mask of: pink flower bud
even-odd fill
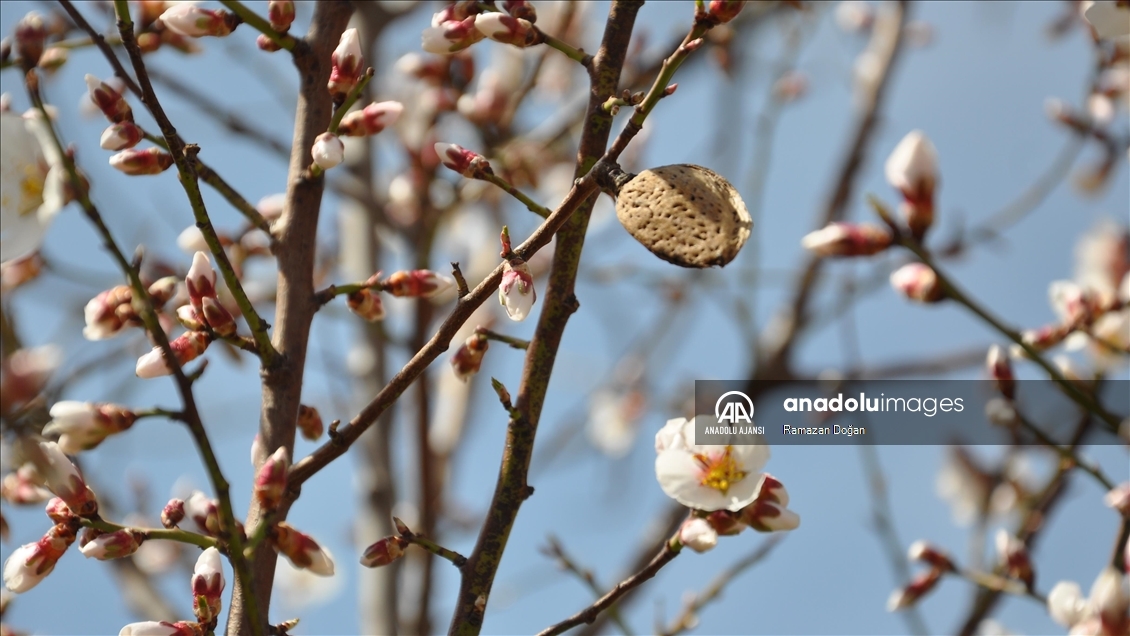
[[[217,297],[206,297],[202,299],[204,320],[213,331],[218,335],[222,337],[227,337],[235,335],[237,328],[234,318],[231,314],[220,302]]]
[[[323,420],[316,408],[305,405],[300,405],[299,408],[297,426],[304,439],[311,441],[316,441],[323,434],[324,428]]]
[[[757,496],[755,500],[740,511],[742,521],[759,532],[789,531],[799,527],[800,517],[793,511],[788,509],[789,496],[783,484],[770,474],[764,473],[761,479]]]
[[[69,57],[68,49],[57,46],[47,47],[38,61],[39,68],[49,71],[53,71],[58,69],[68,61]]]
[[[740,13],[744,6],[745,2],[741,0],[710,0],[708,11],[710,16],[714,18],[719,24],[726,23],[734,19]]]
[[[275,193],[277,194],[268,195],[260,199],[256,206],[257,211],[269,222],[273,222],[281,218],[283,212],[286,204],[286,193]]]
[[[46,39],[48,34],[46,25],[39,13],[33,11],[25,15],[16,25],[14,34],[15,42],[15,50],[19,54],[21,62],[26,68],[31,68],[38,64],[44,51]]]
[[[384,129],[397,121],[403,111],[404,105],[394,100],[370,104],[360,111],[353,111],[345,115],[338,126],[338,134],[345,136],[369,136],[378,134]]]
[[[536,294],[533,283],[532,275],[526,262],[519,258],[514,257],[504,263],[503,273],[499,288],[499,298],[506,311],[509,318],[514,321],[522,321],[527,317],[536,299]]]
[[[179,280],[176,276],[164,276],[153,283],[146,289],[153,303],[159,307],[163,305],[176,294]]]
[[[137,419],[137,415],[131,411],[117,405],[72,401],[61,401],[52,406],[50,414],[53,419],[43,429],[44,435],[59,435],[59,447],[64,453],[73,454],[96,447],[107,437],[129,429]]]
[[[184,512],[187,517],[192,520],[200,531],[211,536],[216,536],[220,533],[221,527],[218,501],[210,498],[200,491],[194,491],[184,503]]]
[[[16,471],[6,474],[0,482],[0,498],[7,502],[18,505],[38,503],[52,499],[52,493],[41,485],[42,479],[34,465],[29,463],[19,467]]]
[[[109,162],[112,167],[128,175],[134,176],[158,174],[168,169],[174,163],[171,155],[159,148],[153,147],[142,150],[130,149],[124,150],[110,157]]]
[[[88,488],[79,471],[54,442],[41,442],[26,447],[37,470],[53,493],[64,501],[77,516],[88,516],[97,512],[97,502],[92,491]]]
[[[286,489],[287,473],[290,464],[288,452],[285,447],[279,447],[263,464],[259,469],[254,482],[254,495],[262,508],[269,510],[277,508],[281,501]]]
[[[1028,588],[1032,590],[1035,575],[1027,548],[1021,541],[1004,529],[999,529],[996,538],[996,545],[1001,564],[1009,576],[1025,583]]]
[[[705,518],[720,536],[730,536],[738,534],[748,527],[741,519],[741,514],[725,510],[716,510],[708,514]]]
[[[433,146],[444,166],[468,178],[478,178],[478,175],[491,173],[490,165],[484,157],[472,151],[465,149],[458,145],[440,142]]]
[[[119,312],[120,308],[124,307],[132,311],[132,291],[130,287],[124,285],[120,285],[100,293],[85,305],[84,312],[85,326],[83,332],[85,338],[92,341],[106,339],[116,336],[126,327],[127,321],[123,319],[123,312]]]
[[[85,78],[91,100],[112,123],[133,122],[132,109],[119,92],[108,84],[101,81],[93,75],[87,74]]]
[[[160,20],[168,29],[182,36],[194,38],[198,37],[211,36],[221,37],[229,35],[232,31],[241,21],[238,17],[225,11],[204,9],[196,6],[194,2],[180,2],[174,4],[160,15]]]
[[[496,12],[477,14],[474,23],[474,28],[493,40],[520,47],[527,47],[537,43],[539,34],[529,21]]]
[[[200,636],[204,635],[204,629],[196,622],[179,621],[174,623],[165,621],[142,621],[126,625],[119,631],[119,636]]]
[[[215,289],[216,273],[212,267],[209,256],[204,251],[199,251],[194,254],[192,263],[185,280],[190,300],[199,313],[202,313],[202,304],[203,298],[216,298],[217,294]]]
[[[1036,329],[1023,331],[1021,337],[1024,342],[1038,351],[1042,351],[1054,346],[1063,341],[1072,330],[1070,326],[1062,325],[1047,325]],[[1019,352],[1023,353],[1022,348]]]
[[[14,593],[23,593],[33,588],[51,572],[60,558],[75,539],[74,533],[56,525],[38,541],[24,545],[11,552],[4,565],[3,577],[6,588]]]
[[[271,540],[277,551],[285,556],[297,569],[306,569],[314,574],[322,576],[331,576],[335,573],[331,554],[309,536],[296,530],[284,522],[277,522],[273,528]]]
[[[54,523],[68,525],[76,521],[78,519],[63,500],[59,497],[52,497],[48,502],[45,510],[46,514]]]
[[[337,102],[345,99],[348,94],[358,82],[362,73],[363,57],[357,28],[350,28],[343,33],[336,48],[331,57],[332,66],[330,78],[328,84],[328,90]]]
[[[446,291],[454,285],[454,281],[447,277],[436,273],[430,270],[417,270],[405,271],[401,270],[393,273],[383,284],[384,289],[396,297],[414,297],[429,298]]]
[[[161,514],[161,522],[164,527],[169,529],[174,528],[184,519],[186,514],[185,507],[185,501],[181,499],[175,498],[168,501],[164,507]]]
[[[903,138],[889,157],[885,166],[885,172],[889,183],[904,195],[904,203],[900,208],[910,230],[915,237],[920,239],[933,222],[934,210],[934,193],[938,180],[938,166],[937,153],[931,141],[921,131],[915,130]]]
[[[986,363],[990,377],[994,380],[1001,394],[1010,399],[1015,397],[1015,380],[1009,356],[999,345],[992,345],[988,352]]]
[[[271,28],[283,34],[288,31],[295,18],[295,5],[293,0],[269,0],[267,14]]]
[[[482,361],[489,344],[488,340],[480,334],[476,333],[469,337],[451,358],[451,363],[457,377],[464,382],[477,373],[481,367]]]
[[[917,576],[904,588],[893,592],[888,601],[887,606],[888,611],[892,612],[912,606],[922,597],[933,589],[940,578],[941,570],[931,569]]]
[[[327,132],[319,135],[316,139],[311,151],[313,162],[323,170],[328,170],[340,164],[344,161],[344,145],[338,136]]]
[[[170,347],[178,364],[182,366],[195,359],[202,354],[210,343],[210,338],[206,333],[191,331],[183,334],[170,342]],[[151,352],[140,357],[137,362],[135,372],[137,377],[147,379],[172,374],[172,369],[164,358],[163,351],[158,347],[154,347]]]
[[[1117,511],[1125,517],[1130,517],[1130,482],[1124,482],[1107,493],[1103,499],[1105,505]]]
[[[134,553],[145,539],[145,535],[140,532],[127,528],[110,533],[102,534],[80,548],[81,553],[88,558],[95,558],[99,560],[109,560],[129,556]]]
[[[709,551],[717,545],[718,533],[706,519],[696,517],[692,517],[684,521],[679,531],[679,539],[682,544],[699,553]]]
[[[891,274],[890,281],[893,287],[909,299],[925,303],[932,303],[941,300],[943,296],[943,291],[938,281],[936,273],[923,263],[910,263],[900,268]]]
[[[892,242],[892,237],[889,231],[884,228],[872,225],[835,222],[821,229],[808,234],[802,240],[802,246],[820,256],[863,256],[872,255],[886,250]]]
[[[439,55],[448,55],[465,49],[484,38],[484,33],[476,28],[476,16],[472,15],[459,19],[454,19],[439,21],[434,17],[431,27],[425,29],[422,33],[422,39],[421,46],[425,51]],[[444,15],[444,11],[435,16]]]
[[[347,294],[347,304],[349,308],[353,313],[370,322],[375,322],[381,320],[385,317],[385,312],[382,301],[378,292],[368,288],[366,288]]]
[[[187,329],[191,331],[204,331],[206,326],[202,318],[197,313],[195,309],[190,305],[184,305],[176,309],[176,317],[179,323]]]
[[[524,0],[506,0],[501,3],[503,10],[513,17],[525,20],[531,23],[535,23],[537,18],[536,10],[532,4]]]
[[[373,568],[388,565],[403,556],[405,548],[409,545],[409,541],[399,536],[389,536],[378,541],[366,548],[360,560],[361,564],[366,567]]]
[[[924,541],[920,541],[913,542],[908,551],[908,558],[913,561],[921,561],[929,564],[935,568],[944,571],[955,571],[956,569],[952,561],[947,554]]]
[[[259,34],[256,39],[256,45],[259,49],[269,53],[278,51],[283,49],[272,39],[264,34]]]
[[[113,151],[117,151],[132,148],[138,144],[143,137],[142,130],[132,122],[128,121],[113,124],[106,128],[101,137],[100,146],[104,149]]]
[[[198,620],[205,622],[210,621],[219,615],[222,605],[222,593],[225,587],[225,582],[220,554],[216,547],[209,547],[203,551],[196,562],[191,580],[191,587],[193,595],[197,600],[194,606]]]

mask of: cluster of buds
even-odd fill
[[[480,370],[483,359],[489,345],[489,341],[481,331],[477,329],[475,333],[468,337],[451,358],[451,364],[456,375],[461,380],[466,382]]]
[[[129,429],[138,417],[136,413],[119,405],[74,401],[62,401],[53,405],[50,410],[52,420],[43,429],[44,435],[59,435],[58,445],[61,451],[68,454],[73,454],[96,447],[109,436]]]
[[[336,104],[341,104],[359,81],[364,70],[363,66],[364,60],[361,48],[359,35],[356,28],[350,28],[345,31],[340,38],[338,45],[331,55],[331,72],[327,87]]]
[[[837,256],[868,256],[884,251],[891,245],[893,237],[888,229],[870,224],[855,224],[840,222],[835,222],[802,238],[803,247],[822,257]]]
[[[80,544],[80,550],[84,557],[101,560],[109,560],[126,557],[134,554],[146,538],[145,534],[139,531],[128,528],[124,528],[113,532],[105,533],[98,532],[96,536],[91,538],[85,532]]]
[[[297,427],[303,438],[309,441],[315,441],[319,439],[324,431],[324,424],[321,416],[316,408],[302,404],[300,404],[298,412]]]
[[[222,608],[222,593],[225,587],[225,581],[222,568],[220,553],[215,547],[209,547],[203,551],[196,562],[191,580],[191,588],[194,599],[193,607],[196,618],[202,623],[209,623],[217,618]]]
[[[201,251],[194,253],[193,261],[185,280],[191,306],[195,313],[196,320],[201,322],[209,329],[221,337],[233,336],[237,328],[234,318],[219,300],[216,288],[216,274],[207,255]],[[184,314],[181,318],[192,318]]]
[[[8,590],[17,593],[23,593],[35,587],[50,573],[67,549],[77,538],[76,527],[69,523],[57,523],[38,541],[23,545],[11,552],[4,565],[3,574],[4,583]]]
[[[943,299],[944,291],[934,270],[922,263],[915,262],[907,264],[894,271],[890,277],[891,285],[904,296],[912,300],[924,303],[934,303]]]
[[[915,130],[906,135],[888,158],[885,167],[886,178],[890,184],[901,192],[904,200],[900,207],[901,213],[912,236],[920,241],[934,221],[934,195],[938,180],[938,162],[936,149],[930,140],[921,131]]]
[[[184,37],[196,38],[208,36],[221,37],[229,35],[243,20],[236,14],[220,10],[212,10],[199,7],[193,2],[179,2],[173,4],[161,14],[159,19],[162,24],[170,30]]]
[[[352,136],[359,137],[376,135],[398,120],[404,109],[403,103],[395,101],[387,101],[370,104],[361,110],[347,113],[342,119],[338,127],[338,134],[344,136]]]
[[[259,469],[254,480],[253,495],[263,510],[273,510],[279,506],[285,492],[287,480],[287,473],[290,463],[289,453],[285,447],[279,447],[272,455],[268,457]]]
[[[109,162],[112,167],[130,176],[156,174],[166,171],[173,163],[172,155],[157,147],[140,150],[133,149],[144,137],[144,132],[134,121],[132,109],[118,90],[94,76],[87,73],[85,78],[91,102],[104,114],[111,124],[103,133],[100,140],[100,146],[104,149],[118,152],[110,157]]]
[[[1000,529],[995,538],[996,545],[1001,565],[1007,576],[1022,582],[1028,590],[1034,589],[1035,572],[1026,545],[1006,530]]]
[[[417,270],[403,270],[392,273],[381,285],[384,290],[397,297],[407,297],[430,298],[446,291],[454,286],[454,280],[430,270],[421,269]]]
[[[119,285],[100,293],[86,304],[84,311],[85,326],[83,332],[85,338],[92,341],[111,338],[119,334],[126,326],[140,326],[142,322],[133,305],[133,292],[129,286]],[[148,287],[147,292],[154,307],[159,308],[175,295],[177,286],[177,278],[169,276],[161,278]]]
[[[284,522],[277,522],[272,527],[269,534],[271,544],[278,552],[286,557],[295,568],[308,570],[312,573],[321,576],[332,576],[334,572],[334,565],[331,554],[319,545],[313,538],[295,529]]]
[[[682,544],[697,552],[704,552],[716,547],[719,536],[734,536],[749,528],[761,532],[790,531],[800,526],[800,516],[787,508],[789,496],[782,483],[766,472],[762,477],[758,493],[753,502],[736,511],[722,509],[704,513],[696,513],[686,519],[679,529],[678,538]]]
[[[481,155],[455,144],[439,142],[434,145],[434,149],[443,165],[467,178],[476,179],[481,179],[488,175],[492,175],[493,171],[488,161]]]

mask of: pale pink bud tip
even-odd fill
[[[910,263],[900,268],[891,274],[890,281],[893,287],[909,299],[925,303],[937,302],[942,299],[943,291],[936,274],[931,268],[921,263]]]
[[[312,573],[322,576],[332,576],[334,572],[334,566],[331,555],[312,538],[305,534],[296,530],[284,522],[277,522],[272,533],[272,543],[296,568],[308,570]]]
[[[743,0],[712,0],[709,4],[709,15],[720,23],[725,23],[734,19],[741,11],[745,3]]]
[[[390,564],[403,556],[405,549],[410,542],[399,536],[391,536],[384,538],[369,546],[363,553],[360,562],[363,566],[371,568],[380,567]]]
[[[340,164],[344,161],[344,144],[338,136],[328,132],[322,134],[317,137],[312,148],[312,157],[315,164],[324,170],[328,170]]]
[[[285,493],[287,473],[290,464],[289,453],[285,447],[279,447],[263,464],[257,473],[254,485],[254,495],[264,509],[273,509],[278,507]]]
[[[1117,511],[1125,517],[1130,517],[1130,482],[1125,482],[1111,490],[1105,495],[1103,500],[1105,505]]]
[[[182,621],[173,623],[165,621],[144,621],[128,624],[119,631],[119,636],[201,636],[204,632],[198,623]]]
[[[295,5],[293,0],[270,0],[267,13],[270,26],[275,30],[281,33],[285,33],[289,29],[295,18]]]
[[[499,289],[500,304],[502,304],[511,320],[522,321],[528,316],[536,299],[536,293],[534,288],[532,275],[527,264],[519,258],[513,258],[505,263]]]
[[[477,153],[466,149],[458,145],[440,142],[435,144],[434,149],[444,166],[468,178],[476,178],[479,173],[489,173],[491,169],[486,159]]]
[[[444,292],[454,286],[454,281],[447,277],[436,273],[430,270],[417,270],[405,271],[401,270],[393,273],[383,284],[385,290],[397,297],[419,297],[428,298]]]
[[[352,312],[369,322],[375,322],[383,319],[385,315],[385,311],[379,293],[371,289],[366,288],[351,293],[347,295],[347,305]]]
[[[452,357],[451,362],[454,372],[459,379],[465,382],[480,370],[483,359],[490,342],[480,334],[472,334]]]
[[[718,541],[718,533],[706,519],[693,517],[686,520],[680,528],[679,539],[682,544],[697,552],[705,552],[714,548]]]
[[[104,149],[114,151],[122,150],[134,147],[140,142],[143,137],[141,129],[133,123],[128,121],[114,124],[105,129],[100,140],[100,146]]]
[[[211,341],[206,333],[192,331],[184,334],[170,342],[170,347],[178,363],[182,366],[193,360],[203,353]],[[172,368],[167,364],[160,347],[155,347],[152,351],[140,357],[137,362],[135,372],[138,377],[146,379],[172,374]]]
[[[802,246],[820,256],[863,256],[872,255],[886,250],[892,242],[892,236],[887,229],[873,225],[835,222],[802,238]]]
[[[332,65],[328,86],[328,90],[335,99],[339,101],[344,99],[357,83],[361,76],[363,60],[359,36],[356,28],[350,28],[345,31],[340,38],[338,47],[333,52],[331,58]]]
[[[123,529],[110,533],[102,534],[87,543],[80,548],[81,553],[86,557],[101,560],[109,560],[133,555],[146,537],[141,533],[130,529]]]
[[[173,498],[164,507],[161,514],[161,523],[166,528],[175,528],[185,517],[185,502],[181,499]]]
[[[938,162],[936,149],[928,137],[919,130],[914,130],[906,135],[891,153],[885,165],[885,174],[889,183],[909,198],[931,197],[938,177]]]

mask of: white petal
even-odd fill
[[[1085,614],[1086,602],[1082,595],[1081,587],[1073,581],[1060,581],[1050,591],[1047,598],[1048,611],[1052,619],[1062,626],[1069,627],[1081,621]]]

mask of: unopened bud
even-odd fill
[[[145,535],[140,532],[127,528],[113,532],[102,534],[84,545],[79,549],[86,558],[95,558],[99,560],[108,560],[126,557],[135,553],[145,539]]]
[[[38,64],[44,51],[47,34],[47,28],[40,14],[34,11],[29,13],[16,24],[14,36],[15,40],[15,48],[24,67],[30,69]]]
[[[893,612],[912,606],[935,587],[942,573],[939,569],[931,569],[918,575],[905,587],[892,593],[888,600],[887,607],[888,611]]]
[[[277,522],[272,530],[271,535],[272,544],[278,552],[284,555],[296,568],[308,570],[312,573],[321,576],[332,576],[334,572],[334,566],[331,555],[309,536],[295,529],[284,522]]]
[[[1000,345],[992,345],[988,352],[986,363],[989,375],[993,379],[1002,395],[1010,399],[1015,398],[1015,380],[1010,359]]]
[[[1033,588],[1035,575],[1032,563],[1026,546],[1006,530],[1000,528],[996,536],[996,545],[1001,564],[1009,576],[1023,582],[1029,590]]]
[[[888,182],[903,194],[904,202],[900,208],[909,229],[916,239],[921,239],[933,222],[934,214],[934,194],[938,180],[938,164],[937,153],[931,141],[921,131],[915,130],[906,135],[896,147],[886,162],[885,171]]]
[[[463,381],[467,381],[480,370],[483,359],[489,345],[488,339],[477,333],[469,337],[451,358],[451,363],[456,376]]]
[[[337,135],[327,132],[317,136],[311,152],[314,163],[323,170],[328,170],[340,164],[344,161],[344,144]]]
[[[407,536],[412,535],[412,533],[408,526],[401,519],[397,517],[393,517],[394,526],[399,534],[402,536]]]
[[[684,521],[679,530],[679,541],[685,546],[699,553],[709,551],[717,545],[718,539],[718,533],[710,523],[705,519],[697,517],[691,517]]]
[[[173,165],[173,157],[168,153],[157,147],[153,147],[142,150],[126,149],[110,157],[109,162],[112,167],[128,175],[133,176],[159,174]]]
[[[931,303],[939,301],[943,298],[943,290],[934,271],[924,263],[910,263],[900,268],[891,274],[890,281],[893,287],[909,299],[925,303]]]
[[[142,130],[132,122],[128,121],[113,124],[104,130],[100,140],[100,146],[104,149],[113,151],[117,151],[132,148],[138,144],[143,137]]]
[[[488,161],[479,154],[464,148],[458,145],[440,142],[435,144],[434,149],[444,166],[468,178],[478,178],[485,174],[492,174],[492,170]]]
[[[181,499],[173,498],[164,507],[161,514],[161,522],[164,527],[169,529],[174,528],[185,518],[185,502]]]
[[[399,102],[391,101],[370,104],[360,111],[352,111],[343,117],[338,128],[338,134],[345,136],[368,136],[378,134],[385,128],[395,123],[403,112],[404,106]]]
[[[256,476],[254,484],[254,495],[263,509],[272,510],[277,508],[285,492],[287,473],[290,464],[289,455],[285,447],[279,447],[261,466]]]
[[[328,90],[338,104],[343,100],[358,82],[362,73],[363,57],[357,28],[350,28],[345,31],[339,40],[339,44],[332,54],[331,59],[332,66],[328,86]]]
[[[916,541],[910,547],[908,551],[908,558],[913,561],[921,561],[929,564],[935,568],[945,571],[955,571],[955,567],[951,559],[945,553],[924,541]]]
[[[820,256],[868,256],[884,251],[891,245],[892,237],[888,229],[874,225],[834,222],[819,230],[810,233],[801,239],[802,246]]]
[[[528,47],[538,42],[538,32],[528,20],[522,19],[496,12],[478,14],[475,18],[475,28],[491,39],[503,43],[521,47]]]
[[[712,0],[709,4],[709,15],[715,19],[720,24],[729,22],[735,18],[741,11],[744,6],[745,2],[741,0]]]
[[[509,318],[514,321],[522,321],[528,316],[536,299],[536,293],[531,272],[525,261],[517,257],[513,257],[504,263],[503,273],[499,288],[499,299],[506,311]]]
[[[522,0],[506,0],[501,3],[502,7],[507,13],[515,18],[522,19],[534,24],[538,18],[534,6],[529,2]]]
[[[366,548],[360,560],[361,565],[372,568],[388,565],[403,556],[405,548],[409,545],[409,541],[399,536],[389,536],[378,541]]]
[[[204,9],[191,2],[182,2],[174,4],[161,15],[160,20],[168,29],[180,35],[193,38],[208,36],[222,37],[229,35],[232,31],[242,20],[234,14],[225,11]]]
[[[324,428],[323,420],[316,408],[300,404],[298,414],[297,426],[304,439],[311,441],[316,441],[323,434]]]
[[[256,47],[266,52],[276,52],[282,49],[273,39],[264,34],[259,34],[256,39]]]
[[[68,50],[62,47],[54,46],[46,49],[40,58],[38,64],[39,68],[48,71],[52,71],[56,70],[66,63],[69,57]]]
[[[384,289],[396,297],[414,297],[429,298],[446,291],[454,285],[454,281],[447,277],[436,273],[430,270],[416,270],[406,271],[402,270],[393,273],[383,284]]]
[[[195,359],[202,354],[210,343],[210,339],[207,334],[195,331],[189,331],[170,342],[170,347],[178,364],[182,366]],[[172,369],[167,362],[160,347],[154,347],[151,352],[140,357],[137,362],[135,370],[137,377],[147,379],[172,374]]]
[[[295,18],[295,5],[293,0],[269,0],[267,14],[271,28],[283,34],[288,31]]]
[[[355,314],[370,322],[375,322],[383,319],[385,315],[383,303],[378,292],[368,288],[366,288],[347,294],[347,304],[350,310]]]
[[[421,46],[425,51],[439,55],[448,55],[465,49],[484,38],[484,33],[476,28],[476,16],[472,15],[457,20],[453,19],[437,21],[434,17],[432,26],[423,30]],[[442,12],[436,16],[444,15]]]

